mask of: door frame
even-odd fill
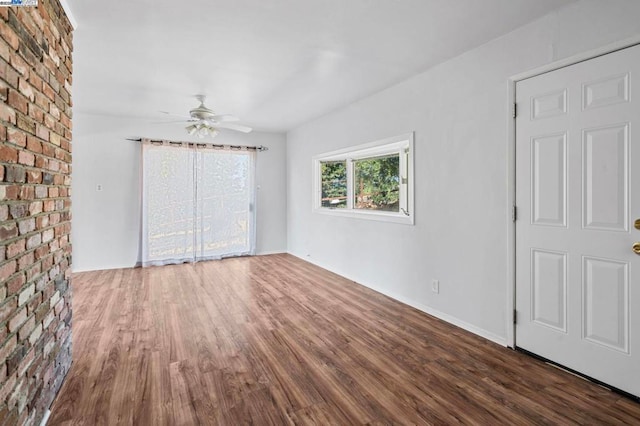
[[[508,347],[516,348],[516,326],[514,318],[516,305],[516,223],[513,216],[516,199],[516,120],[515,113],[516,91],[516,83],[520,81],[586,61],[640,44],[640,35],[625,39],[597,48],[571,56],[513,76],[508,79],[507,95],[508,99],[508,110],[507,131],[508,135],[507,152],[508,165],[507,170],[507,204],[506,208],[507,214],[507,292],[505,323],[506,323],[506,343]]]

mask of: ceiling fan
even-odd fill
[[[217,114],[205,105],[206,95],[196,95],[195,97],[201,104],[189,111],[189,117],[185,117],[177,122],[189,123],[185,128],[189,135],[195,135],[201,138],[208,136],[215,137],[221,128],[248,133],[252,131],[251,127],[233,123],[240,120],[233,115],[223,114]],[[160,112],[169,115],[175,115],[165,111]]]

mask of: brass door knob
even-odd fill
[[[634,227],[639,230],[640,230],[640,219],[636,219],[634,223]]]
[[[637,242],[633,244],[632,249],[636,255],[637,254],[640,255],[640,242]]]

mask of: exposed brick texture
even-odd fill
[[[38,7],[0,7],[0,425],[38,425],[57,393],[71,364],[71,323],[72,313],[70,276],[71,270],[70,219],[71,149],[72,119],[71,89],[72,83],[72,28],[58,0],[39,0]]]

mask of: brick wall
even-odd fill
[[[72,27],[57,0],[39,0],[38,7],[0,7],[0,308],[0,424],[38,424],[58,391],[71,363],[71,289],[69,284],[71,259],[70,228],[71,118]]]

